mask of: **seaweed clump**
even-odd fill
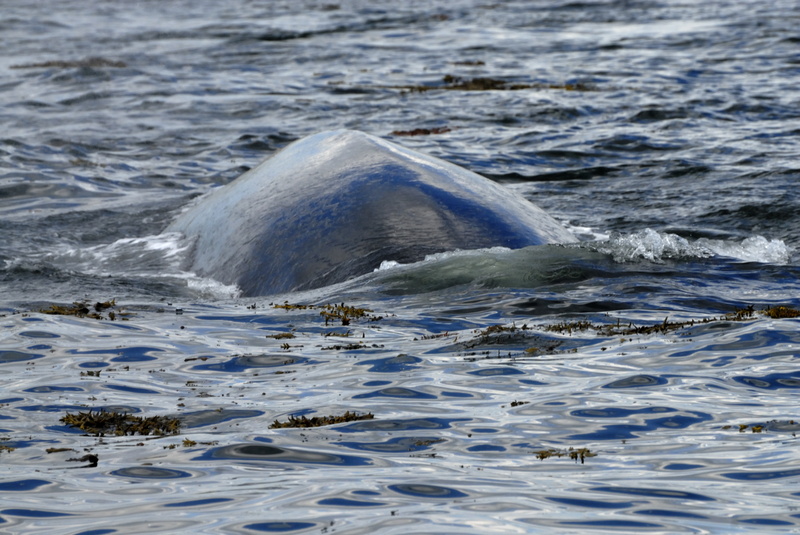
[[[707,318],[699,320],[677,321],[678,322],[670,321],[667,316],[663,322],[651,325],[636,325],[631,322],[623,323],[618,320],[616,324],[593,324],[586,320],[582,320],[571,322],[563,322],[556,324],[545,326],[545,330],[549,332],[555,332],[563,334],[571,334],[576,331],[586,331],[591,329],[604,336],[622,336],[652,334],[660,333],[664,334],[699,324],[710,323],[719,320],[716,318]]]
[[[436,127],[431,129],[423,128],[418,128],[411,130],[395,130],[391,132],[392,135],[399,136],[414,136],[429,135],[442,134],[447,133],[452,131],[452,129],[448,127]]]
[[[290,332],[282,332],[284,333],[280,333],[272,335],[266,335],[267,338],[272,338],[277,340],[282,339],[290,339],[295,338],[295,337],[294,333]]]
[[[108,435],[123,436],[139,434],[144,435],[154,435],[161,436],[178,434],[181,424],[180,419],[163,416],[141,417],[126,413],[88,410],[88,412],[68,413],[60,419],[61,422],[71,427],[80,429],[96,436],[104,436]]]
[[[94,305],[86,301],[74,302],[70,305],[65,305],[53,304],[46,308],[38,310],[43,314],[72,316],[80,318],[88,318],[100,320],[109,320],[113,321],[117,319],[118,315],[124,320],[127,313],[123,313],[119,310],[115,311],[111,309],[117,308],[116,299],[102,302],[96,301]],[[103,313],[107,314],[104,317]]]
[[[783,306],[777,306],[768,308],[761,311],[762,314],[773,319],[795,318],[800,317],[800,310],[789,307]]]
[[[800,430],[800,422],[793,420],[785,420],[781,421],[777,420],[771,420],[766,422],[732,425],[725,425],[720,429],[727,430],[736,429],[740,433],[744,433],[749,429],[751,433],[761,433],[767,431],[791,432],[793,436],[797,437],[797,431]]]
[[[539,338],[528,332],[533,329],[526,324],[518,327],[514,324],[510,325],[500,325],[498,324],[489,326],[483,329],[479,329],[472,331],[476,336],[470,340],[462,343],[463,348],[470,349],[481,346],[511,344],[528,341],[532,338]],[[551,341],[547,342],[540,340],[542,347],[530,348],[526,352],[531,353],[538,351],[554,352],[561,345],[561,341]]]
[[[320,315],[325,318],[325,324],[328,325],[330,321],[340,321],[343,326],[350,325],[351,320],[360,319],[366,319],[369,321],[379,321],[383,316],[371,316],[368,314],[374,311],[370,309],[357,307],[346,305],[343,303],[338,305],[324,305]]]
[[[353,320],[380,321],[384,316],[370,315],[374,311],[367,308],[351,306],[344,303],[337,304],[313,305],[291,304],[287,301],[283,304],[272,304],[273,308],[281,308],[287,310],[320,310],[320,314],[325,320],[325,325],[328,326],[330,322],[335,322],[340,321],[342,326],[349,326]]]
[[[128,65],[121,61],[108,59],[100,57],[92,57],[82,60],[53,60],[37,63],[12,65],[10,68],[15,69],[52,68],[60,69],[79,68],[124,68]]]
[[[576,331],[595,330],[599,335],[610,336],[621,336],[655,334],[665,334],[697,325],[708,324],[723,321],[746,321],[754,318],[757,312],[772,319],[793,318],[800,317],[800,310],[784,306],[776,306],[757,311],[752,304],[744,308],[737,309],[722,316],[682,321],[671,321],[666,316],[663,322],[650,325],[637,325],[630,322],[624,323],[619,320],[614,324],[594,324],[586,320],[581,320],[547,325],[543,328],[549,332],[555,332],[563,334],[571,334]]]
[[[592,91],[596,89],[591,85],[582,83],[555,84],[549,83],[529,83],[511,82],[506,80],[488,77],[465,78],[448,74],[442,78],[442,85],[421,85],[397,86],[393,88],[414,92],[423,92],[435,90],[478,91],[487,91],[496,90],[511,91],[529,89],[549,89],[571,91]]]
[[[580,461],[582,465],[585,464],[585,459],[591,457],[597,456],[597,454],[592,452],[587,448],[574,449],[571,447],[567,450],[558,450],[554,448],[549,448],[545,450],[539,450],[533,452],[539,460],[544,460],[553,457],[561,458],[567,456],[576,462]]]
[[[341,415],[335,415],[309,418],[302,414],[300,417],[290,416],[286,422],[282,422],[275,420],[269,429],[282,428],[301,428],[318,427],[348,422],[355,421],[373,419],[375,414],[370,413],[362,414],[358,414],[348,411]]]
[[[326,346],[321,348],[323,350],[346,350],[350,351],[354,350],[358,350],[366,348],[365,344],[359,343],[350,343],[348,344],[335,344],[330,346]]]

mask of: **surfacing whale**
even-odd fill
[[[237,284],[243,296],[260,296],[328,286],[375,270],[385,259],[404,263],[417,262],[434,253],[501,246],[514,249],[535,245],[572,242],[576,239],[546,212],[505,188],[481,176],[454,165],[361,132],[340,130],[313,135],[295,142],[229,184],[201,198],[166,229],[170,232],[180,232],[194,241],[188,269],[226,284]]]

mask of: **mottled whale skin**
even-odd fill
[[[194,241],[188,269],[226,284],[237,284],[243,296],[260,296],[327,286],[373,271],[386,259],[404,263],[416,262],[433,253],[501,246],[514,249],[535,245],[576,241],[570,233],[541,209],[492,181],[457,166],[361,132],[342,130],[321,133],[296,141],[234,181],[201,198],[166,229],[171,232],[180,232]]]

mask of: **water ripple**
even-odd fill
[[[373,463],[369,458],[336,454],[306,450],[292,449],[269,445],[259,444],[237,444],[213,449],[194,460],[217,460],[222,459],[236,461],[259,461],[308,464],[313,465],[352,466],[369,465]]]

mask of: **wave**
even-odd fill
[[[220,300],[238,297],[238,289],[184,270],[184,261],[191,244],[178,233],[167,233],[156,235],[119,239],[107,244],[87,246],[60,246],[34,253],[20,253],[0,258],[0,282],[8,283],[6,297],[13,301],[26,301],[33,288],[40,292],[44,290],[50,299],[64,299],[68,301],[91,292],[101,299],[159,295],[165,298],[194,296],[203,299]]]
[[[783,241],[754,236],[739,240],[702,238],[691,240],[674,234],[645,229],[636,233],[607,236],[589,229],[572,228],[586,240],[576,244],[538,246],[515,250],[499,247],[475,250],[460,250],[430,255],[420,262],[405,265],[387,258],[374,272],[320,290],[321,294],[330,296],[356,292],[364,294],[381,293],[391,295],[419,294],[461,287],[526,289],[574,283],[638,269],[643,264],[681,263],[701,259],[718,258],[723,261],[750,262],[782,265],[789,263],[793,251]],[[161,293],[167,296],[189,295],[214,301],[236,299],[240,293],[236,285],[227,285],[185,270],[184,262],[191,243],[176,232],[135,238],[118,239],[109,244],[66,248],[18,258],[6,258],[3,273],[6,280],[26,281],[25,288],[31,284],[64,285],[65,292],[91,287],[110,292]]]
[[[43,254],[43,259],[53,264],[61,265],[73,270],[91,274],[108,275],[123,273],[127,275],[148,276],[156,276],[166,273],[177,273],[185,253],[191,245],[177,233],[166,233],[158,235],[118,239],[111,243],[86,247],[75,247]]]
[[[578,282],[622,271],[636,270],[642,264],[657,264],[691,262],[696,260],[717,258],[721,261],[750,262],[781,265],[789,263],[793,250],[780,240],[769,240],[759,235],[739,240],[701,238],[692,240],[673,234],[646,229],[634,233],[609,236],[583,229],[583,236],[591,235],[600,239],[567,245],[545,245],[512,250],[500,247],[468,251],[454,251],[427,256],[423,261],[411,264],[402,264],[390,260],[384,261],[374,273],[347,282],[342,287],[353,289],[373,288],[388,294],[423,293],[461,286],[488,288],[533,288]]]

